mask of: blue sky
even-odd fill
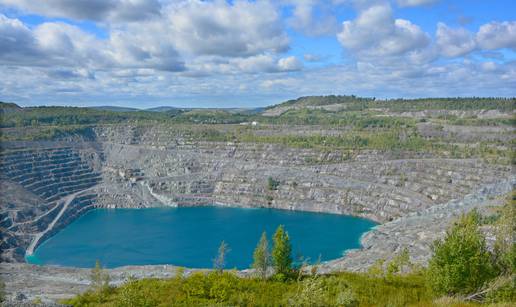
[[[25,106],[38,105],[71,105],[75,106],[114,105],[145,108],[163,105],[187,107],[250,107],[263,106],[304,95],[346,94],[384,98],[402,97],[487,96],[516,97],[516,1],[502,0],[485,1],[477,0],[446,1],[442,0],[278,0],[235,1],[163,0],[0,0],[0,74],[0,100],[15,102]]]

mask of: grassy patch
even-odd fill
[[[107,289],[103,293],[93,292],[88,292],[64,303],[76,306],[98,305],[103,306],[234,306],[342,306],[350,305],[369,306],[405,306],[411,304],[420,304],[424,306],[432,303],[433,297],[425,285],[423,275],[416,275],[396,276],[388,279],[371,277],[367,274],[351,273],[343,273],[315,277],[307,276],[298,280],[284,282],[254,278],[241,278],[230,272],[218,273],[195,273],[187,277],[180,276],[175,278],[162,280],[158,279],[147,279],[128,282],[120,287]]]

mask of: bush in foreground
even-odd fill
[[[436,293],[445,295],[462,294],[469,294],[474,292],[495,276],[495,270],[491,255],[487,249],[484,236],[480,232],[478,227],[479,225],[480,217],[476,210],[470,213],[461,217],[457,223],[448,231],[444,240],[436,242],[434,246],[434,255],[429,263],[428,272],[428,280],[432,288]]]
[[[357,306],[402,306],[410,304],[430,303],[432,299],[421,275],[397,276],[388,281],[383,278],[372,278],[365,274],[353,273],[341,273],[333,275],[317,276],[306,276],[297,281],[282,282],[273,280],[263,280],[259,278],[241,278],[230,272],[211,272],[209,273],[195,273],[187,277],[180,276],[169,279],[147,279],[131,281],[109,292],[103,293],[87,292],[63,303],[75,306]],[[100,300],[99,295],[104,295]]]

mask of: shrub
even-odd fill
[[[447,295],[472,293],[482,286],[495,275],[495,272],[490,254],[486,248],[485,239],[478,229],[479,215],[475,210],[468,214],[461,216],[457,223],[448,230],[444,239],[436,241],[433,248],[434,254],[429,263],[427,274],[429,283],[431,287],[436,293]]]
[[[146,296],[144,291],[143,291],[140,283],[133,279],[130,279],[124,286],[120,288],[117,301],[116,299],[117,305],[131,307],[140,307],[153,306],[155,302],[154,302],[147,296]]]
[[[339,306],[356,306],[358,305],[358,301],[354,292],[349,288],[345,288],[337,294],[336,300],[336,304]]]
[[[485,300],[488,302],[516,302],[516,274],[511,276],[501,276],[496,278],[488,285],[488,289]]]
[[[388,263],[386,271],[387,277],[391,277],[395,274],[402,273],[408,270],[411,265],[410,260],[410,256],[409,252],[407,248],[405,248],[399,253]]]
[[[280,183],[279,181],[272,178],[273,177],[268,177],[267,182],[267,189],[270,191],[278,190],[277,189]]]
[[[516,193],[513,192],[512,196],[501,209],[500,214],[495,223],[496,240],[494,246],[494,251],[497,267],[504,274],[516,274],[516,246],[514,243],[514,235],[516,232]]]
[[[323,280],[316,277],[312,277],[304,280],[299,283],[297,291],[292,293],[286,300],[289,306],[329,306],[329,300],[327,296],[328,291],[327,290]]]
[[[385,277],[384,267],[385,261],[385,259],[379,259],[375,261],[374,264],[369,267],[367,272],[370,277],[376,278]]]
[[[104,301],[100,305],[97,297],[91,291],[63,302],[67,305],[78,306],[237,306],[283,306],[291,304],[297,306],[352,306],[356,305],[367,306],[404,306],[427,302],[431,299],[421,277],[417,275],[397,275],[390,280],[371,278],[364,274],[356,273],[340,273],[333,275],[323,275],[279,282],[273,279],[267,280],[252,278],[241,278],[229,272],[217,273],[219,272],[205,273],[198,272],[185,277],[176,277],[168,279],[146,279],[129,282],[107,293]]]

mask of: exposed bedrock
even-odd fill
[[[368,218],[383,223],[362,238],[363,248],[349,253],[346,257],[324,264],[322,270],[329,271],[341,269],[364,270],[378,259],[390,257],[403,248],[408,247],[414,262],[424,263],[429,259],[431,242],[442,235],[452,219],[464,211],[494,203],[513,187],[515,178],[510,166],[487,163],[480,159],[443,159],[424,153],[363,151],[359,152],[322,151],[263,144],[197,141],[185,132],[158,126],[138,127],[126,126],[96,127],[84,138],[75,136],[59,141],[35,142],[3,142],[0,154],[0,195],[1,259],[0,272],[7,281],[8,292],[13,296],[23,281],[31,286],[28,296],[54,298],[79,292],[85,289],[83,278],[73,277],[74,270],[45,267],[33,274],[34,267],[26,264],[8,264],[4,262],[20,262],[42,242],[92,208],[142,208],[156,206],[193,206],[210,204],[247,207],[265,207],[346,214]],[[40,285],[47,279],[59,281],[49,290]],[[70,292],[66,285],[76,287]],[[160,272],[159,267],[148,272]],[[271,186],[268,178],[277,183]]]
[[[213,203],[238,206],[256,206],[288,209],[351,214],[370,218],[380,222],[387,221],[456,198],[460,198],[480,187],[497,181],[510,175],[510,168],[506,166],[497,166],[486,164],[479,160],[434,159],[430,158],[384,160],[378,157],[378,153],[364,154],[344,162],[312,163],[313,159],[319,159],[322,154],[309,150],[285,148],[275,145],[269,145],[204,143],[193,147],[187,145],[170,148],[150,148],[144,145],[104,145],[106,163],[115,170],[126,170],[135,165],[139,166],[139,175],[125,185],[126,191],[147,189],[152,196],[166,205],[189,205]],[[280,183],[275,189],[270,189],[267,184],[269,177]],[[115,182],[117,176],[111,176],[110,181]]]
[[[0,167],[2,192],[1,196],[2,242],[2,261],[23,261],[27,249],[36,247],[43,240],[68,223],[66,216],[73,215],[74,210],[73,201],[75,197],[87,192],[101,181],[101,174],[94,169],[98,164],[98,152],[93,148],[83,148],[82,152],[62,144],[53,144],[49,147],[44,147],[37,143],[19,143],[3,148],[0,158]]]
[[[196,141],[184,134],[158,127],[137,128],[116,126],[95,128],[95,137],[51,142],[15,142],[3,144],[0,163],[2,191],[1,201],[2,257],[2,261],[23,261],[25,253],[29,254],[43,241],[92,208],[139,208],[157,206],[190,206],[211,204],[250,207],[265,207],[355,215],[381,222],[391,221],[465,196],[485,186],[501,182],[512,176],[510,166],[488,164],[478,159],[436,159],[429,155],[395,155],[378,152],[364,152],[352,155],[337,151],[331,152],[287,147],[270,144],[207,142]],[[279,183],[273,187],[268,186],[269,177]]]
[[[362,248],[348,252],[345,257],[324,263],[320,268],[321,273],[339,270],[365,271],[378,260],[389,260],[406,248],[409,252],[411,262],[416,264],[425,265],[432,255],[431,248],[433,242],[444,237],[446,230],[454,220],[458,218],[460,214],[476,209],[481,212],[488,210],[494,206],[502,206],[506,201],[506,196],[514,187],[516,180],[512,179],[485,186],[459,200],[454,200],[422,210],[418,212],[414,212],[390,222],[379,225],[364,235],[361,240]]]

